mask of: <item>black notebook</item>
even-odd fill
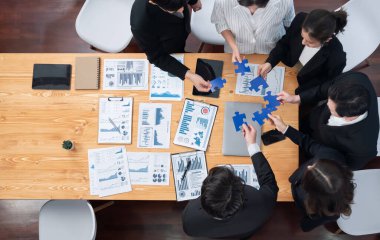
[[[63,64],[34,64],[33,75],[32,89],[43,89],[64,90],[70,90],[71,70],[71,65]]]
[[[222,76],[223,66],[224,62],[218,60],[200,59],[201,58],[197,59],[196,70],[196,74],[200,75],[201,77],[207,81],[210,81]],[[218,98],[219,96],[220,91],[219,89],[213,92],[209,91],[210,92],[199,92],[194,86],[193,89],[193,95],[198,95],[202,96]]]

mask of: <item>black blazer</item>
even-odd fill
[[[302,133],[289,126],[288,130],[286,131],[285,135],[301,148],[308,156],[309,160],[303,164],[290,176],[289,180],[291,184],[292,194],[296,205],[301,211],[303,216],[300,222],[300,226],[303,231],[309,231],[320,225],[333,221],[336,221],[339,217],[339,215],[334,216],[330,216],[308,215],[304,203],[306,195],[302,188],[302,179],[305,172],[308,166],[312,164],[319,159],[326,159],[330,160],[335,161],[341,164],[346,164],[345,157],[341,153],[336,150],[320,144],[309,136]]]
[[[328,88],[330,81],[341,73],[346,64],[346,55],[341,44],[337,38],[334,35],[331,40],[323,45],[322,47],[298,73],[297,78],[299,86],[295,91],[295,93],[300,95],[301,103],[306,104],[318,102],[321,88]],[[301,35],[302,25],[307,15],[306,13],[298,13],[287,30],[285,35],[279,40],[275,47],[270,53],[266,61],[274,67],[276,65],[281,61],[287,66],[292,67],[299,61],[299,58],[304,48]]]
[[[278,187],[272,170],[264,155],[260,152],[253,155],[251,158],[254,164],[260,186],[259,190],[247,185],[244,187],[245,201],[244,207],[231,218],[223,220],[217,220],[203,210],[201,204],[200,197],[189,202],[182,214],[183,228],[186,234],[195,237],[226,238],[243,238],[248,237],[253,234],[256,230],[266,222],[272,214],[277,199]]]
[[[184,80],[188,68],[179,62],[173,57],[168,54],[173,53],[183,53],[184,51],[186,40],[190,32],[190,16],[187,4],[184,4],[184,18],[182,19],[174,15],[164,11],[157,6],[149,3],[149,0],[136,0],[132,7],[130,20],[132,33],[138,45],[146,54],[149,61],[158,67]],[[188,4],[195,4],[198,0],[190,0]]]
[[[369,92],[370,96],[370,104],[367,117],[363,120],[355,124],[343,126],[328,126],[327,123],[331,115],[327,103],[313,109],[310,114],[310,123],[311,133],[314,138],[324,144],[338,150],[343,153],[347,159],[347,165],[353,170],[361,169],[371,160],[376,157],[377,151],[377,142],[379,130],[379,122],[377,96],[371,82],[365,74],[358,72],[347,72],[334,79],[333,82],[338,82],[343,81],[347,83],[354,83],[363,85]]]

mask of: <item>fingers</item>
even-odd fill
[[[249,125],[247,125],[243,123],[242,126],[243,133],[246,134],[249,130]]]

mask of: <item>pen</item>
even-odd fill
[[[191,161],[188,161],[184,172],[181,178],[181,181],[183,181],[191,165]]]
[[[116,126],[116,125],[112,119],[110,117],[109,119],[110,123],[114,126],[114,129],[115,127],[117,131],[121,134],[120,128]]]

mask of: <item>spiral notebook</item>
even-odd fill
[[[75,82],[75,89],[99,89],[99,82],[100,58],[98,57],[77,57],[76,60]]]

